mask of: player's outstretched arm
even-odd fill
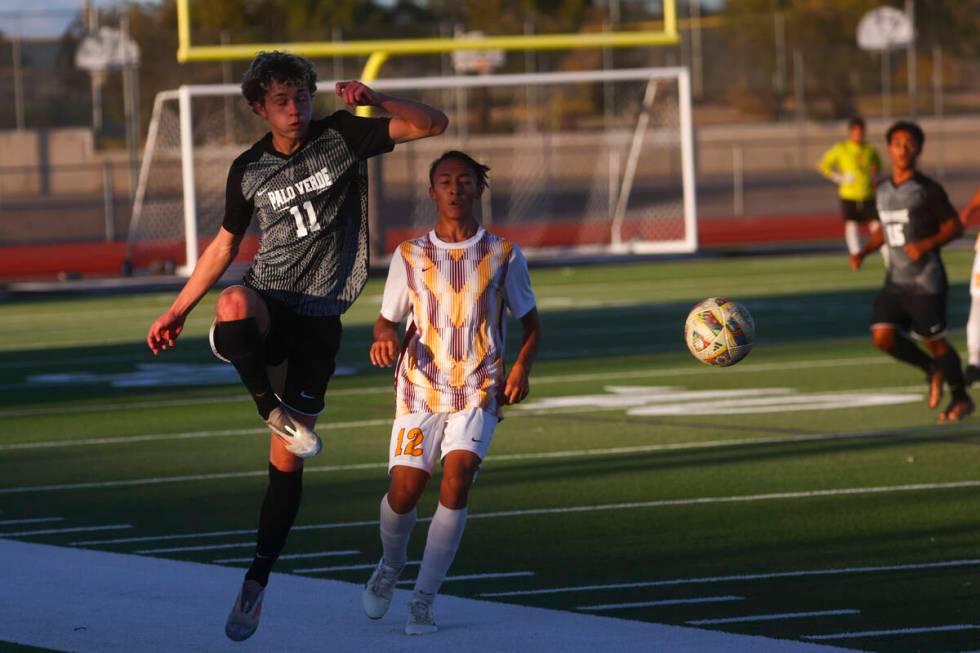
[[[960,220],[964,227],[968,227],[972,221],[980,221],[980,188],[978,188],[977,192],[969,202],[962,210],[959,215]]]
[[[852,269],[856,271],[860,268],[865,257],[871,253],[880,249],[884,242],[884,229],[883,228],[871,232],[870,236],[866,242],[856,254],[850,255],[849,261]]]
[[[374,341],[371,346],[369,354],[372,364],[379,367],[390,367],[397,360],[398,352],[398,341],[397,330],[398,324],[379,316],[374,325],[373,332]]]
[[[535,306],[520,319],[523,329],[523,342],[517,357],[507,377],[503,390],[503,396],[506,403],[511,405],[519,403],[525,399],[529,393],[529,376],[541,338],[541,326],[538,312]]]
[[[215,238],[203,252],[192,274],[169,309],[152,324],[147,335],[147,344],[154,355],[174,346],[175,341],[182,331],[186,318],[199,301],[220,278],[236,256],[242,237],[221,228]]]
[[[375,91],[361,82],[355,80],[346,82],[337,82],[336,93],[349,107],[366,106],[373,106],[381,108],[394,116],[389,125],[389,135],[395,143],[401,143],[442,134],[448,125],[448,117],[441,111],[422,103],[386,95]]]

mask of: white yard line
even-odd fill
[[[326,557],[337,557],[357,555],[361,553],[359,550],[337,550],[333,551],[322,551],[310,553],[290,554],[279,555],[278,560],[293,560]],[[214,564],[244,563],[253,561],[253,556],[221,559],[211,561]]]
[[[695,620],[687,621],[687,625],[709,625],[779,620],[831,616],[838,616],[860,614],[860,610],[856,609],[841,609],[837,610],[832,610],[755,615],[737,617]]]
[[[9,451],[52,448],[129,445],[134,443],[252,435],[266,433],[269,429],[261,427],[212,430],[95,438],[21,442],[21,443],[0,444],[0,451]],[[627,410],[625,405],[597,406],[570,407],[566,406],[537,410],[513,410],[506,416],[511,419],[524,417]],[[773,443],[812,439],[816,440],[865,437],[871,435],[888,434],[892,431],[881,430],[851,433],[830,433],[794,436],[786,438],[773,438],[747,439],[739,441],[744,444],[758,442]],[[339,422],[325,422],[322,428],[329,430],[366,428],[391,425],[391,419],[373,419]],[[922,385],[861,389],[864,393],[882,392],[923,391]],[[915,429],[947,431],[971,426],[966,423],[945,425],[925,425]],[[683,448],[696,446],[691,443],[680,443],[672,445],[656,445],[652,446]],[[701,442],[701,446],[712,446],[716,443],[733,442],[730,440]],[[565,452],[541,453],[542,458],[551,455],[563,456]],[[608,449],[612,452],[624,449]]]
[[[951,425],[931,425],[899,430],[866,431],[850,433],[833,433],[807,434],[766,438],[746,438],[687,442],[595,449],[488,455],[487,461],[509,461],[647,453],[663,451],[689,450],[733,447],[762,444],[779,444],[858,439],[889,436],[899,436],[910,431],[917,434],[934,432],[949,433],[973,428],[972,424],[962,423]],[[246,471],[122,480],[0,488],[0,495],[32,492],[103,488],[125,487],[194,481],[208,481],[263,476],[268,473],[264,471]],[[388,467],[386,462],[326,466],[306,466],[305,473],[353,471]],[[388,425],[391,420],[368,420],[359,422],[337,423],[331,428],[357,428],[381,424]],[[230,434],[235,432],[204,432],[181,434],[186,437],[210,437],[211,433]],[[514,417],[551,414],[543,411],[539,413],[516,413]],[[241,430],[242,433],[265,433],[265,429]],[[566,409],[552,412],[567,414],[573,412]],[[578,412],[597,412],[596,408]],[[619,410],[619,408],[608,408],[604,410]]]
[[[452,575],[444,577],[444,582],[462,581],[488,579],[509,578],[534,576],[536,572],[528,571],[518,571],[514,572],[491,572],[476,574]],[[411,585],[415,583],[416,579],[406,579],[397,581],[397,585]]]
[[[152,434],[132,436],[40,441],[5,444],[0,444],[0,451],[32,450],[36,449],[78,447],[87,447],[105,445],[116,446],[133,444],[143,442],[163,441],[221,437],[258,434],[268,432],[269,428],[246,428],[163,434]]]
[[[980,566],[980,559],[964,559],[958,560],[911,564],[804,570],[763,573],[669,579],[653,581],[562,587],[504,592],[485,593],[480,595],[486,597],[496,597],[553,594],[560,593],[653,587],[734,582],[815,576],[824,576],[935,569],[970,566]]]
[[[251,651],[304,652],[329,649],[333,653],[398,650],[407,653],[495,652],[541,650],[581,653],[661,650],[706,653],[814,653],[835,650],[825,644],[779,640],[699,629],[617,619],[597,615],[441,596],[437,604],[439,636],[414,638],[401,634],[409,591],[396,589],[392,610],[385,619],[375,622],[362,617],[359,584],[305,576],[274,574],[259,630],[245,645],[226,640],[222,625],[241,579],[241,569],[166,559],[56,547],[5,540],[0,541],[3,581],[0,585],[0,629],[4,641],[48,649],[81,653],[203,651],[215,653]]]
[[[244,402],[252,399],[247,396],[227,396],[190,399],[162,400],[105,404],[96,404],[50,408],[21,409],[0,411],[0,418],[45,415],[72,414],[94,412],[104,413],[149,408],[159,408],[239,402]]]
[[[312,573],[326,573],[340,571],[350,571],[374,569],[378,563],[369,563],[367,564],[341,565],[339,566],[328,566],[294,569],[289,572],[297,574]],[[405,566],[415,566],[421,564],[421,560],[406,561]]]
[[[719,370],[708,367],[696,367],[692,365],[678,368],[654,369],[586,374],[573,374],[549,376],[532,376],[532,383],[537,384],[560,383],[572,383],[592,381],[619,381],[625,379],[671,377],[717,373]],[[852,358],[812,360],[807,362],[797,361],[781,363],[738,365],[725,369],[724,374],[784,371],[804,369],[846,367],[885,364],[894,362],[884,356],[875,357],[856,357]]]
[[[99,540],[91,540],[70,542],[68,546],[82,546],[112,544],[120,544],[140,542],[167,541],[236,535],[253,535],[257,532],[254,527],[247,529],[239,529],[179,534],[147,536]],[[363,526],[378,526],[378,520],[368,520],[366,521],[352,522],[336,524],[316,524],[294,525],[289,532]],[[432,518],[419,518],[419,522],[428,521]]]
[[[240,548],[255,547],[256,544],[254,540],[246,542],[206,545],[175,547],[147,549],[134,551],[137,554],[146,554],[169,553],[185,552],[204,551],[224,549]]]
[[[0,520],[0,526],[16,525],[21,524],[44,523],[48,522],[63,521],[64,518],[60,517],[48,517],[44,518],[13,519],[7,520]]]
[[[467,519],[499,518],[608,511],[695,505],[704,505],[779,500],[785,500],[907,492],[959,489],[980,487],[980,480],[958,482],[913,484],[893,486],[865,487],[764,494],[660,500],[611,504],[603,504],[554,508],[540,508],[482,513],[471,513]],[[71,542],[73,546],[81,546],[107,544],[121,544],[142,541],[159,541],[254,533],[252,529],[138,537],[112,540],[95,540]],[[358,521],[294,526],[292,531],[346,528],[379,525],[377,520]],[[419,518],[419,522],[430,521],[431,518]],[[535,593],[550,593],[547,591],[538,591]],[[657,582],[667,584],[666,580]]]
[[[951,625],[928,627],[918,627],[897,629],[851,632],[821,635],[814,635],[800,636],[804,639],[813,640],[852,639],[857,638],[902,635],[910,635],[926,633],[962,631],[967,630],[980,629],[980,624],[959,624],[955,625]]]
[[[269,475],[267,470],[257,470],[256,471],[232,472],[213,474],[201,474],[166,477],[159,477],[114,481],[77,483],[56,485],[15,487],[11,488],[0,488],[0,495],[7,494],[29,493],[33,492],[104,488],[127,487],[196,481],[208,481],[238,478],[263,477]],[[305,468],[304,474],[320,472],[339,472],[371,469],[386,468],[388,463],[365,463],[357,464]]]
[[[188,406],[239,402],[244,403],[253,401],[248,394],[228,395],[196,398],[134,402],[125,402],[51,408],[24,409],[0,411],[0,418],[41,415],[72,414],[90,412],[112,412],[139,409],[150,409],[180,406]],[[393,392],[391,385],[360,388],[349,388],[329,391],[329,397],[352,396],[361,396],[367,394],[381,394]]]
[[[270,429],[263,427],[237,429],[215,430],[162,434],[153,434],[130,436],[78,439],[0,444],[0,451],[10,450],[98,446],[103,445],[127,445],[143,442],[209,438],[259,434],[268,433]],[[342,422],[326,423],[322,428],[329,430],[363,428],[377,426],[390,426],[392,419],[376,419]]]
[[[724,595],[722,596],[712,596],[683,599],[670,599],[636,602],[609,604],[587,605],[579,606],[575,609],[583,611],[603,611],[649,607],[670,606],[679,605],[724,602],[742,601],[746,598],[739,596]]]
[[[129,529],[133,528],[131,524],[119,524],[115,525],[110,525],[53,529],[32,530],[11,532],[0,532],[0,538],[11,537],[24,537],[55,534],[63,534],[81,532],[88,532]]]

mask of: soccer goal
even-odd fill
[[[377,263],[401,241],[425,231],[435,223],[435,210],[427,192],[429,163],[445,150],[460,148],[491,167],[490,184],[479,209],[483,225],[519,244],[530,257],[691,252],[697,249],[693,146],[688,72],[683,68],[638,69],[529,74],[382,79],[372,83],[373,88],[435,105],[448,113],[451,125],[443,136],[405,144],[374,161],[371,171],[371,250]],[[199,85],[162,92],[156,97],[134,204],[126,257],[135,267],[174,266],[186,273],[192,270],[201,250],[221,226],[226,177],[231,161],[265,133],[265,123],[248,109],[237,85]],[[331,82],[321,82],[317,96],[319,114],[339,109]],[[258,242],[253,233],[240,250],[242,260],[252,257]]]

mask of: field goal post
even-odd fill
[[[581,72],[391,79],[378,80],[373,87],[445,108],[451,117],[450,129],[440,137],[404,144],[381,158],[373,209],[381,218],[374,223],[375,252],[389,253],[397,241],[417,234],[434,224],[434,209],[428,197],[427,164],[446,149],[463,149],[491,166],[490,187],[481,208],[481,218],[533,256],[678,253],[697,250],[693,135],[688,70],[674,67]],[[220,228],[227,171],[232,160],[264,134],[265,124],[244,106],[237,85],[199,85],[163,92],[156,98],[134,204],[126,257],[137,267],[172,266],[185,275],[192,271],[205,242]],[[602,103],[609,89],[617,100],[612,111]],[[240,252],[245,259],[255,253],[255,241]],[[331,95],[333,81],[321,83],[322,95]],[[484,115],[481,121],[470,115],[474,107]]]

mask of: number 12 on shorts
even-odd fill
[[[418,457],[423,456],[423,451],[421,447],[425,437],[421,429],[415,428],[409,429],[406,435],[406,428],[402,428],[398,431],[395,456],[408,455]],[[408,443],[404,442],[407,437]]]

